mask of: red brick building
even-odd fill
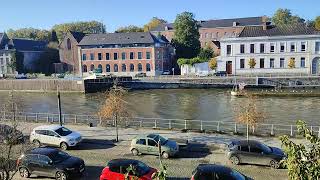
[[[172,59],[174,51],[171,45],[165,38],[156,36],[148,32],[136,32],[132,33],[118,33],[96,34],[88,34],[84,36],[78,45],[78,59],[80,60],[79,67],[82,71],[79,73],[85,76],[97,69],[101,69],[103,74],[110,74],[120,76],[134,76],[139,73],[146,73],[147,76],[154,76],[162,74],[163,71],[171,70],[172,64]]]
[[[241,18],[227,19],[223,19],[203,21],[199,21],[199,29],[201,46],[203,47],[208,46],[212,47],[216,55],[220,54],[220,44],[219,42],[221,38],[231,37],[235,37],[239,35],[245,26],[261,26],[267,22],[267,17],[263,16],[261,17],[253,17]],[[174,35],[174,26],[172,22],[167,24],[162,24],[157,27],[150,32],[157,34],[159,33],[164,36],[170,41],[171,41]]]

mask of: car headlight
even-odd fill
[[[71,171],[75,170],[75,168],[66,168],[66,170]]]

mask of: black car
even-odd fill
[[[247,177],[235,170],[221,165],[209,164],[200,164],[194,171],[191,180],[249,180],[251,179]]]
[[[53,177],[57,180],[65,180],[71,178],[69,177],[81,176],[85,169],[85,165],[83,160],[79,158],[71,156],[64,152],[57,149],[51,148],[36,148],[25,153],[18,159],[17,164],[20,176],[26,178],[30,177],[31,173],[40,176]]]
[[[286,157],[284,153],[281,149],[275,147],[271,147],[257,141],[251,140],[233,140],[228,146],[228,150],[227,155],[229,159],[232,163],[237,165],[238,164],[244,163],[251,164],[268,165],[273,168],[279,168],[280,166],[280,161]]]
[[[19,144],[24,142],[24,140],[25,140],[22,132],[14,128],[14,127],[2,124],[0,124],[0,145],[1,143],[8,144]]]
[[[217,76],[227,76],[227,72],[225,71],[218,71],[214,74]]]

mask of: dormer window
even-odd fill
[[[237,22],[233,22],[233,25],[234,27],[238,25],[238,23]]]

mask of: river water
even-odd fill
[[[234,121],[235,117],[235,110],[245,102],[248,98],[240,97],[231,97],[226,90],[216,89],[170,89],[166,90],[154,90],[134,91],[130,92],[125,99],[128,103],[129,109],[135,116],[144,117],[151,117],[175,119],[191,119],[221,121]],[[265,123],[294,124],[296,120],[304,120],[313,125],[320,125],[320,97],[262,97],[256,99],[257,103],[257,107],[265,112],[266,118]],[[61,94],[62,108],[63,113],[74,114],[96,114],[100,106],[105,100],[105,96],[103,93],[89,94],[68,93]],[[56,94],[52,93],[13,93],[20,103],[19,107],[22,111],[29,112],[58,112]],[[8,92],[0,92],[0,100],[1,104],[8,102]]]

